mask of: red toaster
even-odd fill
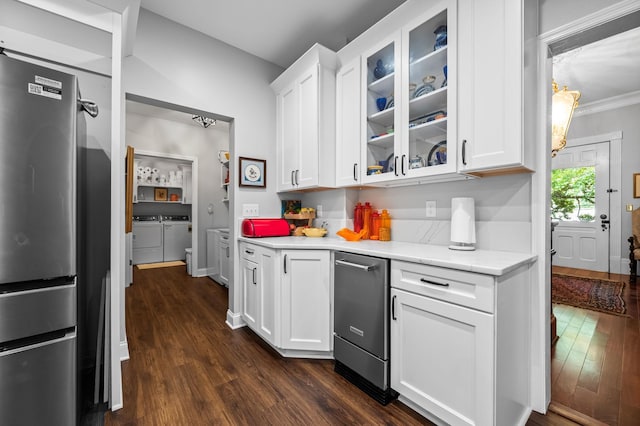
[[[290,236],[290,229],[289,224],[284,218],[255,218],[253,219],[244,219],[242,222],[242,235],[245,237],[265,237]]]

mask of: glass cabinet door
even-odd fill
[[[448,132],[453,126],[448,125],[450,108],[454,112],[449,102],[448,68],[451,51],[448,38],[447,9],[414,26],[409,26],[403,34],[403,47],[408,50],[405,54],[408,59],[408,77],[407,84],[408,106],[403,117],[403,128],[407,130],[407,144],[405,151],[408,155],[406,166],[408,176],[433,174],[447,171],[453,167],[445,167],[451,162],[455,171],[455,147],[452,155],[448,140],[453,145],[455,141]]]
[[[363,110],[366,114],[363,135],[366,139],[362,162],[365,167],[363,181],[376,181],[388,179],[396,173],[396,156],[395,147],[398,137],[395,132],[399,120],[397,104],[402,101],[396,96],[399,92],[400,84],[400,75],[399,46],[400,32],[395,37],[382,43],[380,47],[373,48],[371,53],[363,55],[363,79],[365,86],[365,96],[363,96]]]

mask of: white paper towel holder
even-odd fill
[[[451,244],[448,248],[452,250],[471,251],[475,250],[475,207],[473,198],[463,197],[465,198],[452,198],[451,219]]]

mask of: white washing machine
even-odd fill
[[[185,260],[185,249],[192,247],[192,239],[191,224],[189,216],[185,215],[172,215],[170,216],[162,216],[163,235],[164,239],[163,257],[163,261]]]
[[[160,216],[149,215],[147,216],[134,216],[132,227],[132,256],[133,264],[154,263],[163,261],[163,226],[160,220]]]

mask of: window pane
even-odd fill
[[[552,171],[551,184],[551,192],[552,218],[567,221],[594,221],[595,217],[595,166],[587,167],[556,169]]]

